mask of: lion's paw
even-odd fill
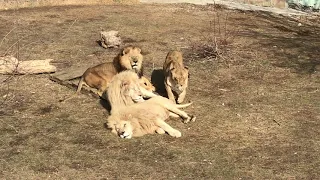
[[[184,119],[183,123],[189,123],[190,121],[193,122],[196,120],[196,117],[192,115],[190,116],[187,117],[189,118]]]
[[[169,134],[173,137],[176,137],[177,138],[182,136],[181,132],[177,130],[175,130]]]
[[[196,116],[192,115],[191,118],[190,122],[191,120],[191,122],[195,122],[196,118]]]
[[[177,101],[178,104],[181,104],[184,100],[184,98],[178,98]]]

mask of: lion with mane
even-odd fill
[[[113,132],[122,138],[130,138],[140,136],[147,134],[157,133],[162,134],[166,132],[173,137],[181,137],[181,132],[173,128],[164,121],[171,116],[178,116],[183,118],[185,123],[196,120],[195,116],[190,116],[185,112],[179,109],[191,105],[192,103],[178,105],[166,98],[152,94],[141,86],[139,83],[139,77],[134,73],[130,71],[123,71],[115,76],[111,82],[107,90],[107,97],[111,106],[111,114],[107,120],[107,125]],[[148,100],[144,100],[144,97],[151,97]]]
[[[131,46],[127,46],[114,58],[113,62],[109,62],[103,63],[93,67],[87,69],[82,76],[78,84],[77,93],[81,91],[82,86],[85,85],[98,90],[98,94],[101,96],[114,76],[118,73],[125,70],[132,70],[141,77],[143,74],[143,68],[142,64],[143,60],[143,56],[141,53],[141,49],[137,47]]]

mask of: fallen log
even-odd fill
[[[50,73],[54,72],[58,69],[56,67],[50,64],[50,62],[54,59],[36,60],[20,61],[14,57],[10,56],[3,56],[5,57],[0,57],[0,74],[31,74]]]

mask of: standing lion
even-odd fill
[[[163,69],[165,78],[164,82],[168,97],[171,101],[179,103],[179,104],[183,102],[185,98],[188,85],[188,75],[189,73],[188,68],[183,65],[183,60],[181,51],[177,51],[173,50],[168,53],[164,63],[163,65]]]
[[[89,87],[97,89],[99,96],[102,96],[103,92],[106,90],[109,83],[116,74],[122,71],[127,70],[131,70],[138,74],[140,78],[143,74],[143,68],[142,64],[143,60],[143,56],[141,53],[141,49],[133,46],[129,46],[124,48],[112,62],[107,62],[87,69],[82,76],[78,84],[77,93],[81,91],[82,86],[85,85],[89,86]]]

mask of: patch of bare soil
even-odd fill
[[[119,138],[112,134],[104,126],[108,112],[102,105],[100,100],[84,94],[64,103],[58,101],[73,94],[76,90],[67,88],[49,80],[48,75],[0,76],[1,83],[0,88],[0,179],[215,179],[317,179],[320,175],[320,131],[320,38],[320,27],[319,20],[307,17],[294,19],[262,12],[246,12],[186,4],[164,5],[140,5],[78,6],[50,7],[4,11],[0,11],[0,55],[15,55],[21,60],[43,59],[52,58],[59,66],[59,71],[69,67],[88,67],[111,60],[118,53],[117,49],[106,50],[97,44],[100,29],[118,30],[124,41],[124,45],[132,44],[142,47],[145,57],[145,74],[151,76],[153,68],[160,69],[168,51],[173,48],[180,48],[184,53],[184,58],[190,70],[190,85],[187,98],[195,103],[185,111],[197,115],[197,122],[184,124],[178,119],[169,119],[168,123],[182,132],[182,138],[173,138],[168,135],[149,135],[129,140]],[[215,50],[217,44],[217,57],[205,51]]]

